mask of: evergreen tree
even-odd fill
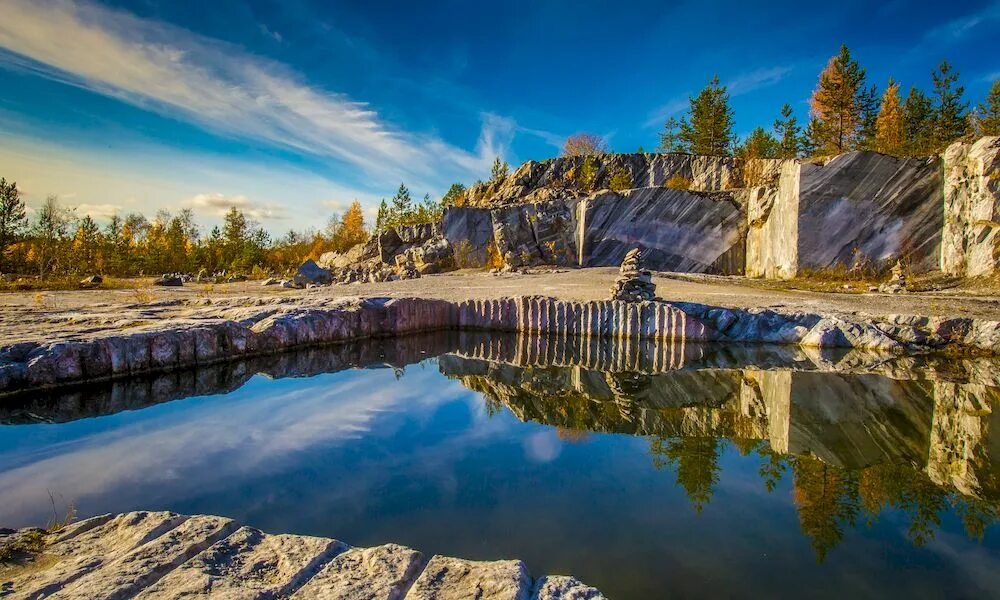
[[[864,86],[866,73],[852,57],[848,48],[845,44],[837,55],[832,57],[820,75],[819,82],[810,99],[811,115],[808,131],[811,143],[821,155],[839,154],[857,148],[859,134],[866,118],[871,119],[873,90],[866,90]]]
[[[779,141],[762,127],[758,127],[753,130],[748,138],[742,144],[738,145],[736,152],[736,156],[745,160],[754,159],[769,159],[778,157],[780,150],[780,145]]]
[[[440,202],[442,209],[458,205],[458,204],[465,194],[466,188],[462,183],[454,183],[449,188],[445,195],[442,198]]]
[[[639,145],[636,151],[637,154],[644,154],[646,153],[642,145]]]
[[[957,84],[959,72],[953,70],[947,61],[943,61],[932,75],[934,94],[936,100],[934,125],[936,150],[940,151],[956,140],[966,135],[968,131],[968,118],[966,113],[969,107],[969,102],[963,102],[964,87]]]
[[[976,125],[979,135],[988,136],[1000,136],[1000,80],[994,80],[989,92],[984,101],[978,105],[978,109],[976,115]]]
[[[665,153],[685,152],[683,144],[680,138],[680,123],[675,117],[669,117],[665,123],[663,131],[660,134],[660,142],[657,151]]]
[[[790,159],[798,157],[803,152],[803,143],[801,129],[790,105],[785,103],[780,111],[781,118],[776,120],[773,127],[778,139],[778,147],[777,158]]]
[[[15,182],[8,182],[0,177],[0,268],[4,266],[3,255],[8,246],[14,243],[26,226],[27,221],[25,205]]]
[[[385,199],[382,197],[378,210],[376,218],[375,231],[377,232],[385,230],[389,224],[390,213]]]
[[[932,102],[922,91],[915,87],[911,87],[903,106],[904,142],[904,153],[909,156],[921,156],[930,154],[934,152],[934,110]]]
[[[689,120],[681,120],[679,137],[686,149],[693,154],[712,156],[725,156],[731,154],[734,138],[732,131],[733,121],[733,112],[729,104],[729,95],[725,86],[721,85],[719,78],[715,76],[705,88],[695,97],[690,98]]]
[[[78,223],[74,237],[73,244],[74,257],[79,271],[87,273],[94,273],[99,267],[98,260],[103,242],[98,226],[90,215],[86,215]]]
[[[402,182],[399,188],[391,200],[389,215],[389,226],[395,226],[403,223],[409,216],[412,210],[412,198],[409,191]]]
[[[498,182],[506,178],[509,172],[509,165],[498,156],[497,156],[493,163],[491,171],[491,182]]]
[[[903,154],[905,141],[905,122],[904,113],[899,94],[899,84],[890,79],[882,98],[881,106],[877,120],[874,150],[883,153],[898,156]]]

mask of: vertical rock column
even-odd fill
[[[944,153],[944,202],[945,220],[941,248],[941,270],[946,274],[958,276],[974,276],[990,274],[1000,268],[1000,137],[984,137],[973,143],[955,142]]]
[[[796,277],[798,266],[798,225],[800,174],[801,166],[795,159],[782,162],[777,187],[765,186],[750,188],[746,191],[748,228],[746,245],[746,276],[773,279],[790,279]]]

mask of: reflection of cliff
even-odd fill
[[[832,467],[854,471],[885,463],[926,470],[936,483],[954,487],[966,495],[997,495],[993,463],[1000,454],[989,434],[999,389],[980,385],[893,379],[878,375],[747,369],[715,369],[671,371],[654,374],[607,373],[578,367],[524,367],[447,355],[439,359],[440,370],[509,409],[521,420],[534,421],[566,429],[654,436],[660,438],[699,437],[765,441],[775,453],[813,457]]]
[[[951,508],[961,517],[968,536],[981,538],[987,526],[1000,519],[1000,489],[997,484],[996,417],[1000,388],[978,384],[895,379],[880,375],[738,368],[669,371],[653,374],[593,371],[580,366],[526,367],[449,355],[439,358],[441,372],[484,394],[494,411],[504,406],[521,420],[539,422],[567,430],[623,433],[649,436],[653,465],[671,470],[697,513],[710,503],[719,477],[719,459],[725,437],[743,456],[754,455],[759,462],[758,472],[768,492],[789,475],[800,526],[820,562],[839,544],[848,528],[877,519],[884,510],[901,511],[907,523],[907,537],[918,546],[933,540],[943,511]]]

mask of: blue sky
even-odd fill
[[[51,193],[99,218],[118,211],[194,208],[201,222],[211,225],[230,204],[240,206],[272,231],[318,226],[356,197],[370,210],[404,180],[417,196],[442,194],[453,181],[469,183],[486,176],[495,154],[513,163],[554,156],[565,136],[581,130],[606,135],[613,150],[654,149],[663,119],[683,113],[687,98],[717,73],[730,89],[740,135],[772,122],[784,101],[792,104],[801,120],[807,117],[806,101],[826,60],[847,42],[880,89],[891,74],[905,86],[930,87],[930,70],[945,57],[960,70],[969,100],[981,101],[991,80],[1000,76],[1000,2],[962,2],[744,2],[403,2],[114,0],[100,3],[39,0],[4,0],[0,31],[0,175],[18,182],[31,206]]]

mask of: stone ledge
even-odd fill
[[[516,332],[584,338],[641,339],[675,342],[724,342],[784,344],[806,347],[858,349],[897,355],[955,346],[993,354],[1000,348],[1000,322],[967,318],[825,314],[781,312],[770,309],[730,309],[692,303],[658,301],[629,303],[614,301],[573,302],[538,296],[456,302],[417,298],[371,298],[329,305],[271,304],[212,312],[211,318],[190,318],[164,321],[159,329],[123,334],[111,331],[82,339],[0,346],[0,394],[85,382],[114,379],[276,353],[295,348],[448,329]]]

